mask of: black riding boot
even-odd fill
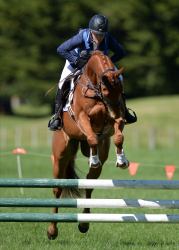
[[[52,131],[59,131],[58,127],[59,129],[59,126],[61,130],[62,124],[62,120],[63,104],[63,99],[61,95],[61,91],[59,87],[58,87],[56,92],[55,101],[55,115],[51,116],[53,117],[49,120],[48,127],[48,129]]]
[[[122,93],[122,98],[124,103],[125,109],[125,117],[126,123],[125,121],[126,124],[135,123],[137,121],[137,117],[134,111],[133,110],[126,107],[126,98],[124,93]],[[133,114],[132,116],[129,111],[130,109],[133,113]]]

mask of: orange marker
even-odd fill
[[[133,163],[131,162],[129,166],[129,169],[130,175],[135,175],[139,165],[139,163]]]
[[[176,168],[176,166],[170,165],[166,165],[165,168],[167,176],[169,180],[171,179]]]

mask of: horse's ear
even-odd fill
[[[119,76],[122,72],[124,68],[125,67],[122,68],[115,72],[117,77],[118,76]]]

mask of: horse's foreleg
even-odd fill
[[[126,159],[122,145],[123,145],[124,137],[122,133],[124,126],[124,121],[121,117],[118,122],[114,124],[115,132],[115,133],[113,137],[113,140],[116,147],[116,152],[117,158],[116,167],[120,167],[121,169],[125,169],[129,167],[129,161]]]
[[[90,167],[97,167],[101,165],[101,163],[98,156],[98,145],[99,143],[97,135],[93,132],[90,122],[89,117],[85,115],[87,114],[82,113],[79,117],[78,122],[78,124],[81,129],[84,133],[86,135],[88,144],[89,144],[90,150],[90,154],[89,163]]]
[[[98,145],[99,143],[97,135],[95,135],[93,131],[92,132],[92,128],[89,135],[88,133],[87,140],[87,141],[90,147],[90,151],[89,166],[93,168],[99,168],[97,167],[101,166],[101,162],[98,155]]]

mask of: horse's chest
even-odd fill
[[[88,115],[92,124],[98,126],[99,126],[104,123],[105,118],[106,114],[106,111],[104,105],[101,103],[100,103],[96,105],[90,110]]]

